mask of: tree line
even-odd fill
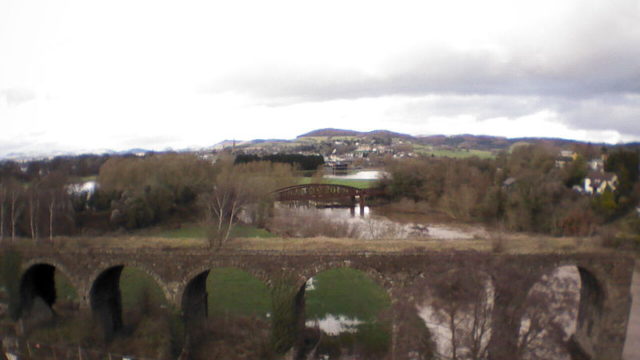
[[[306,160],[301,164],[318,164],[318,158],[311,156],[274,156],[272,161],[241,161],[228,154],[221,154],[215,162],[201,158],[194,154],[165,153],[148,155],[143,157],[125,156],[62,158],[49,161],[36,161],[24,164],[8,161],[0,164],[0,238],[32,237],[35,241],[45,236],[51,239],[56,235],[91,234],[113,231],[117,229],[134,230],[160,224],[179,227],[182,221],[198,221],[205,217],[212,240],[218,246],[229,237],[232,225],[242,213],[245,220],[259,226],[265,226],[271,207],[271,192],[277,188],[294,184],[293,169],[299,169],[299,159]],[[93,190],[86,191],[72,184],[88,180],[78,177],[94,175],[95,186]]]
[[[581,185],[589,170],[587,161],[594,149],[582,150],[574,161],[562,168],[555,165],[558,149],[543,145],[524,145],[515,147],[510,153],[501,153],[494,159],[467,158],[463,159],[425,157],[413,159],[391,161],[387,167],[389,175],[383,182],[388,194],[395,199],[406,198],[421,204],[428,210],[445,214],[452,219],[504,226],[507,230],[535,232],[559,235],[587,235],[592,233],[598,226],[625,216],[637,205],[640,198],[640,186],[638,182],[638,152],[634,150],[618,149],[606,154],[605,170],[615,173],[620,181],[616,189],[607,188],[602,194],[587,196],[574,190],[574,185]]]
[[[290,164],[300,170],[309,171],[314,171],[320,166],[324,164],[324,159],[322,155],[287,154],[280,153],[278,154],[271,154],[262,156],[253,154],[240,154],[235,157],[234,164],[241,164],[253,162],[266,161],[276,163]]]

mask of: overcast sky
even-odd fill
[[[212,145],[224,139],[289,138],[317,128],[333,127],[360,130],[386,129],[413,134],[485,134],[511,137],[532,136],[557,137],[614,143],[640,140],[640,0],[428,1],[313,1],[297,0],[287,1],[37,0],[0,0],[0,156],[13,152],[67,151],[142,148],[159,149]]]

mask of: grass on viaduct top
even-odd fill
[[[310,238],[256,237],[247,236],[231,238],[221,251],[266,251],[299,252],[380,252],[443,251],[451,250],[458,251],[473,250],[483,252],[508,253],[512,254],[527,253],[566,253],[611,251],[602,247],[596,238],[553,237],[522,234],[496,234],[495,237],[475,239],[433,239],[429,238],[404,240],[392,239],[363,240],[359,239],[318,237]],[[201,236],[172,238],[168,237],[148,235],[121,235],[117,236],[77,237],[56,237],[52,245],[43,239],[44,244],[63,250],[69,250],[90,248],[97,249],[117,249],[128,250],[147,249],[176,250],[199,249],[210,251],[205,237]],[[12,245],[19,247],[31,247],[36,246],[31,239],[17,239]],[[6,238],[4,244],[11,244],[10,240]]]

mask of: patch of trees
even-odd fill
[[[315,170],[320,166],[324,164],[324,159],[322,155],[287,154],[274,154],[261,156],[250,154],[242,154],[235,157],[235,164],[240,164],[253,162],[266,161],[274,163],[280,163],[289,164],[296,167],[300,170]]]
[[[617,150],[609,154],[605,163],[605,170],[616,174],[618,178],[619,184],[615,193],[615,199],[618,215],[630,209],[637,204],[640,193],[638,189],[638,184],[640,169],[640,151],[636,150],[617,149]]]
[[[229,237],[233,225],[241,219],[256,226],[265,227],[272,211],[272,193],[276,188],[293,185],[293,166],[287,163],[263,161],[235,163],[233,157],[221,156],[215,164],[192,154],[165,153],[148,155],[144,157],[122,156],[105,158],[82,156],[71,160],[64,158],[47,162],[32,162],[26,165],[13,162],[0,163],[0,240],[6,238],[29,237],[35,240],[79,233],[101,233],[119,229],[132,230],[160,224],[179,226],[182,221],[198,221],[204,216],[208,225],[212,246],[221,246]],[[97,173],[94,190],[86,191],[77,184],[79,175]]]
[[[52,241],[54,235],[69,234],[75,232],[75,226],[71,201],[71,196],[67,190],[67,178],[63,173],[55,171],[28,182],[23,182],[13,177],[6,177],[0,178],[0,242],[9,237],[13,240],[20,236],[30,237],[36,242],[45,237]]]
[[[198,194],[203,191],[214,175],[215,169],[209,162],[188,154],[164,154],[141,158],[134,157],[126,158],[111,158],[101,167],[97,181],[98,186],[92,199],[78,206],[95,211],[109,211],[109,222],[116,227],[123,227],[127,229],[136,229],[163,222],[175,215],[185,216],[196,211],[196,199]]]
[[[294,184],[293,171],[291,165],[269,162],[253,162],[236,164],[230,159],[221,158],[215,165],[215,176],[204,191],[199,194],[198,199],[201,209],[203,209],[209,234],[209,246],[218,249],[224,245],[229,238],[233,226],[242,213],[245,221],[258,227],[265,227],[272,214],[274,200],[273,195],[273,190]]]
[[[112,156],[110,155],[95,155],[87,154],[76,156],[59,156],[49,160],[34,160],[21,163],[9,160],[0,162],[0,179],[13,178],[23,182],[28,182],[37,180],[53,172],[61,173],[70,178],[88,177],[97,175],[101,166]]]
[[[621,184],[615,191],[609,189],[602,194],[591,197],[572,190],[572,186],[582,184],[588,169],[584,157],[580,157],[565,168],[555,167],[555,160],[558,149],[544,145],[521,145],[514,148],[511,153],[502,153],[494,159],[478,159],[425,158],[392,161],[388,166],[389,177],[384,181],[388,194],[396,199],[405,198],[425,204],[428,209],[446,214],[449,218],[465,221],[477,221],[503,226],[509,230],[536,232],[560,235],[587,235],[593,233],[597,226],[626,212],[638,203],[640,188],[638,184],[638,153],[622,150],[610,154],[605,169],[617,173]]]

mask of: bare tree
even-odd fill
[[[7,190],[4,184],[0,183],[0,242],[3,242],[4,238],[4,229],[5,209],[5,201],[6,203]]]
[[[42,184],[48,214],[47,225],[49,236],[49,241],[53,242],[55,219],[60,218],[60,214],[68,214],[67,210],[71,208],[68,204],[69,202],[69,196],[66,190],[67,179],[64,174],[56,172],[52,172],[43,179]]]
[[[461,359],[478,360],[487,358],[488,352],[488,344],[491,333],[491,315],[493,307],[493,289],[490,285],[488,277],[469,269],[468,271],[450,271],[430,285],[432,291],[425,304],[429,306],[427,321],[432,327],[436,328],[441,335],[448,335],[448,339],[441,339],[442,348],[440,352],[441,358],[456,360]]]
[[[575,328],[579,298],[579,276],[575,267],[561,267],[551,274],[544,276],[529,292],[526,303],[526,308],[520,329],[518,348],[520,358],[530,360],[555,358],[553,359],[569,358],[564,345]]]
[[[10,217],[11,233],[11,237],[12,241],[15,241],[16,233],[17,222],[19,217],[22,212],[23,208],[23,204],[19,201],[21,196],[21,192],[20,185],[14,183],[8,190],[9,195],[10,207]]]
[[[31,237],[32,239],[37,242],[39,236],[38,225],[38,220],[40,211],[40,196],[39,185],[36,181],[30,185],[30,186],[27,192],[29,222]]]
[[[266,217],[273,203],[273,197],[272,193],[275,189],[292,184],[292,170],[289,165],[275,164],[268,162],[257,162],[245,164],[233,165],[233,159],[223,157],[216,165],[217,176],[207,192],[200,195],[199,202],[205,213],[205,220],[210,226],[209,246],[218,249],[228,241],[233,227],[238,220],[241,213],[252,222],[258,225],[266,223]]]
[[[210,225],[209,246],[218,249],[228,241],[231,231],[239,213],[252,199],[252,192],[245,178],[241,176],[235,171],[232,165],[223,169],[217,176],[214,184],[209,192],[201,195],[200,201],[205,210],[205,221]]]
[[[49,220],[48,218],[49,232],[49,238],[50,242],[53,242],[53,238],[54,230],[53,232],[54,216],[54,212],[56,204],[56,194],[54,190],[50,190],[49,193],[48,206]]]

